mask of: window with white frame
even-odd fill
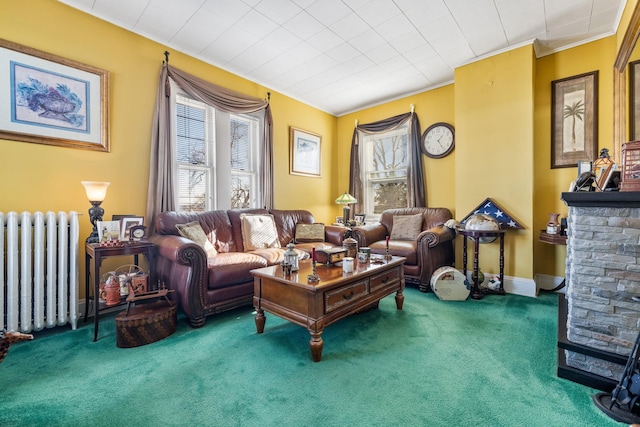
[[[176,184],[178,210],[185,212],[198,212],[221,209],[258,207],[258,177],[259,169],[258,154],[259,138],[262,118],[249,114],[237,114],[223,112],[178,92],[175,96],[175,110],[177,185]]]
[[[407,207],[407,170],[409,165],[408,144],[409,129],[407,124],[396,129],[387,132],[374,134],[360,134],[360,163],[362,174],[363,200],[359,201],[364,208],[364,212],[368,219],[376,220],[383,211],[387,209]]]

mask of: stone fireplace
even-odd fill
[[[633,347],[640,329],[640,302],[636,302],[631,298],[640,294],[640,192],[573,192],[563,193],[562,198],[569,207],[566,272],[566,296],[560,301],[558,338],[559,356],[558,375],[603,390],[610,390],[620,380],[627,359]]]

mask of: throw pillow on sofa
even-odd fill
[[[422,230],[422,223],[423,219],[422,214],[417,214],[413,215],[409,215],[393,216],[393,223],[390,238],[392,240],[415,240]]]
[[[244,249],[246,251],[252,251],[257,249],[274,248],[281,248],[273,215],[266,215],[240,214],[241,227]]]
[[[207,257],[213,257],[217,255],[217,251],[211,242],[210,242],[201,226],[197,221],[175,225],[178,230],[178,233],[182,236],[193,241],[204,249],[207,254]],[[211,234],[213,239],[215,240],[215,230],[213,230]]]
[[[297,223],[295,231],[295,243],[324,242],[325,236],[325,228],[324,224],[320,223],[307,224],[305,223]]]

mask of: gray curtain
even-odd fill
[[[171,113],[170,105],[171,97],[171,87],[170,80],[192,97],[217,109],[230,113],[251,113],[264,110],[264,131],[261,141],[262,162],[261,169],[261,200],[260,205],[266,208],[272,208],[274,199],[273,184],[273,124],[269,101],[252,97],[221,87],[163,63],[160,75],[153,121],[150,163],[150,170],[146,218],[149,229],[149,234],[153,233],[155,217],[159,212],[175,210],[176,206],[174,182],[176,178],[175,161],[175,149],[172,144]]]
[[[374,134],[389,131],[401,126],[409,121],[409,159],[407,183],[407,207],[426,207],[426,193],[422,163],[420,144],[421,132],[418,118],[415,113],[410,112],[375,122],[356,126],[353,133],[351,149],[349,191],[359,202],[355,205],[356,212],[364,212],[361,203],[363,196],[363,190],[362,186],[359,148],[360,144],[359,137],[359,132],[367,134]]]

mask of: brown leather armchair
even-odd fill
[[[386,210],[381,215],[380,222],[354,227],[352,235],[358,242],[358,247],[369,247],[372,254],[386,254],[386,237],[392,234],[394,216],[422,214],[423,218],[421,231],[415,240],[389,240],[389,252],[393,255],[405,257],[404,272],[407,283],[417,284],[421,292],[430,292],[430,280],[434,271],[443,266],[454,266],[454,252],[453,243],[455,236],[455,231],[445,226],[445,222],[453,217],[449,209],[445,208],[403,208]]]

